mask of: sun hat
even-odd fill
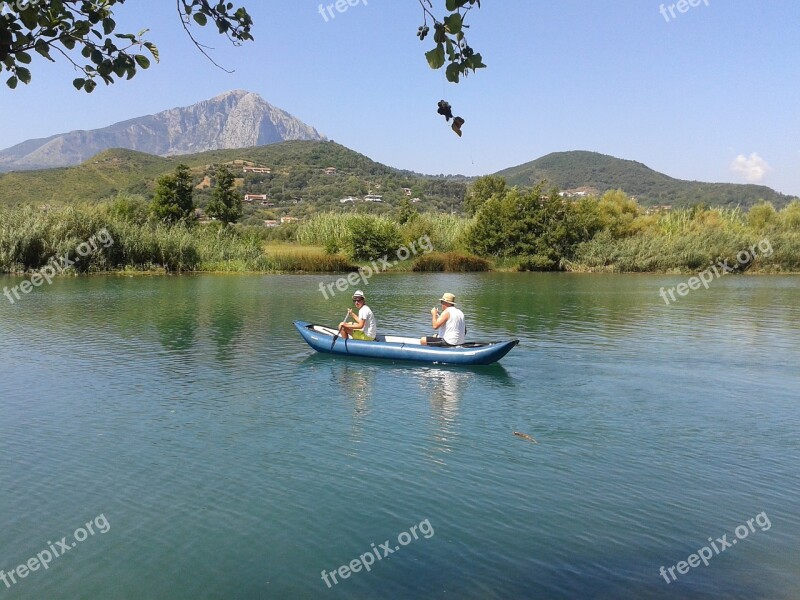
[[[455,305],[455,296],[451,293],[444,293],[440,301]]]
[[[364,294],[362,290],[356,290],[353,295],[353,298],[362,297],[360,298],[365,298]]]

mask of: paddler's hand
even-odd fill
[[[434,316],[438,316],[438,311],[436,307],[435,307],[431,309],[431,314]]]

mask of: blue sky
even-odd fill
[[[150,29],[148,37],[160,47],[162,61],[129,81],[100,87],[90,95],[74,91],[70,81],[76,76],[63,60],[55,64],[34,61],[33,82],[14,91],[1,89],[0,147],[65,131],[101,127],[118,121],[193,103],[236,88],[256,92],[338,142],[385,164],[426,173],[486,174],[538,158],[553,151],[590,150],[638,161],[674,177],[706,181],[763,183],[787,194],[800,195],[800,4],[795,0],[699,0],[699,5],[670,16],[670,4],[647,0],[485,0],[470,16],[470,43],[481,52],[488,67],[456,86],[445,81],[443,72],[430,71],[422,54],[432,45],[414,37],[422,15],[417,0],[367,0],[325,21],[318,11],[320,1],[242,0],[255,20],[255,42],[235,49],[209,31],[199,36],[215,48],[213,58],[235,72],[231,75],[216,68],[197,52],[181,30],[173,3],[162,0],[130,0],[116,15],[122,30]],[[460,140],[436,113],[436,103],[444,97],[466,121]]]

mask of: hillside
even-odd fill
[[[406,195],[405,188],[421,199],[420,208],[446,210],[460,206],[466,191],[466,182],[418,175],[390,168],[336,143],[327,141],[290,141],[260,147],[231,150],[214,150],[196,154],[165,158],[123,149],[108,150],[75,167],[9,173],[0,175],[0,205],[94,202],[125,192],[138,193],[148,197],[152,195],[157,178],[173,171],[180,162],[189,166],[198,189],[195,198],[201,207],[207,202],[211,191],[202,185],[207,177],[213,177],[217,165],[225,164],[236,174],[238,187],[244,194],[266,194],[272,206],[261,208],[246,206],[246,215],[268,218],[283,215],[303,216],[317,210],[341,207],[340,199],[350,196],[361,197],[369,193],[382,194],[385,202],[373,207],[374,212],[384,212]],[[243,173],[243,166],[269,167],[270,173]],[[325,173],[332,166],[336,173]]]
[[[170,156],[196,153],[209,150],[254,147],[289,140],[316,140],[325,139],[317,131],[286,112],[269,104],[260,95],[237,89],[187,107],[176,108],[121,122],[99,129],[58,134],[42,139],[28,140],[0,152],[0,171],[40,169],[77,165],[105,150],[113,148],[123,148],[160,156]]]
[[[653,170],[638,162],[587,151],[571,151],[552,153],[531,162],[500,171],[496,175],[505,177],[510,185],[531,186],[542,180],[563,190],[579,188],[592,188],[602,193],[611,189],[621,189],[630,195],[635,196],[641,205],[662,205],[667,204],[677,206],[705,203],[712,206],[750,206],[763,199],[771,202],[777,207],[783,207],[791,198],[765,186],[698,182],[676,179]]]

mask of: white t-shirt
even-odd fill
[[[363,320],[365,322],[362,330],[367,337],[375,338],[377,331],[376,319],[370,308],[365,303],[360,309],[358,314],[359,320]]]
[[[443,312],[449,312],[449,319],[437,331],[440,338],[443,338],[446,343],[453,345],[458,345],[464,343],[466,335],[465,321],[463,312],[452,305]]]

